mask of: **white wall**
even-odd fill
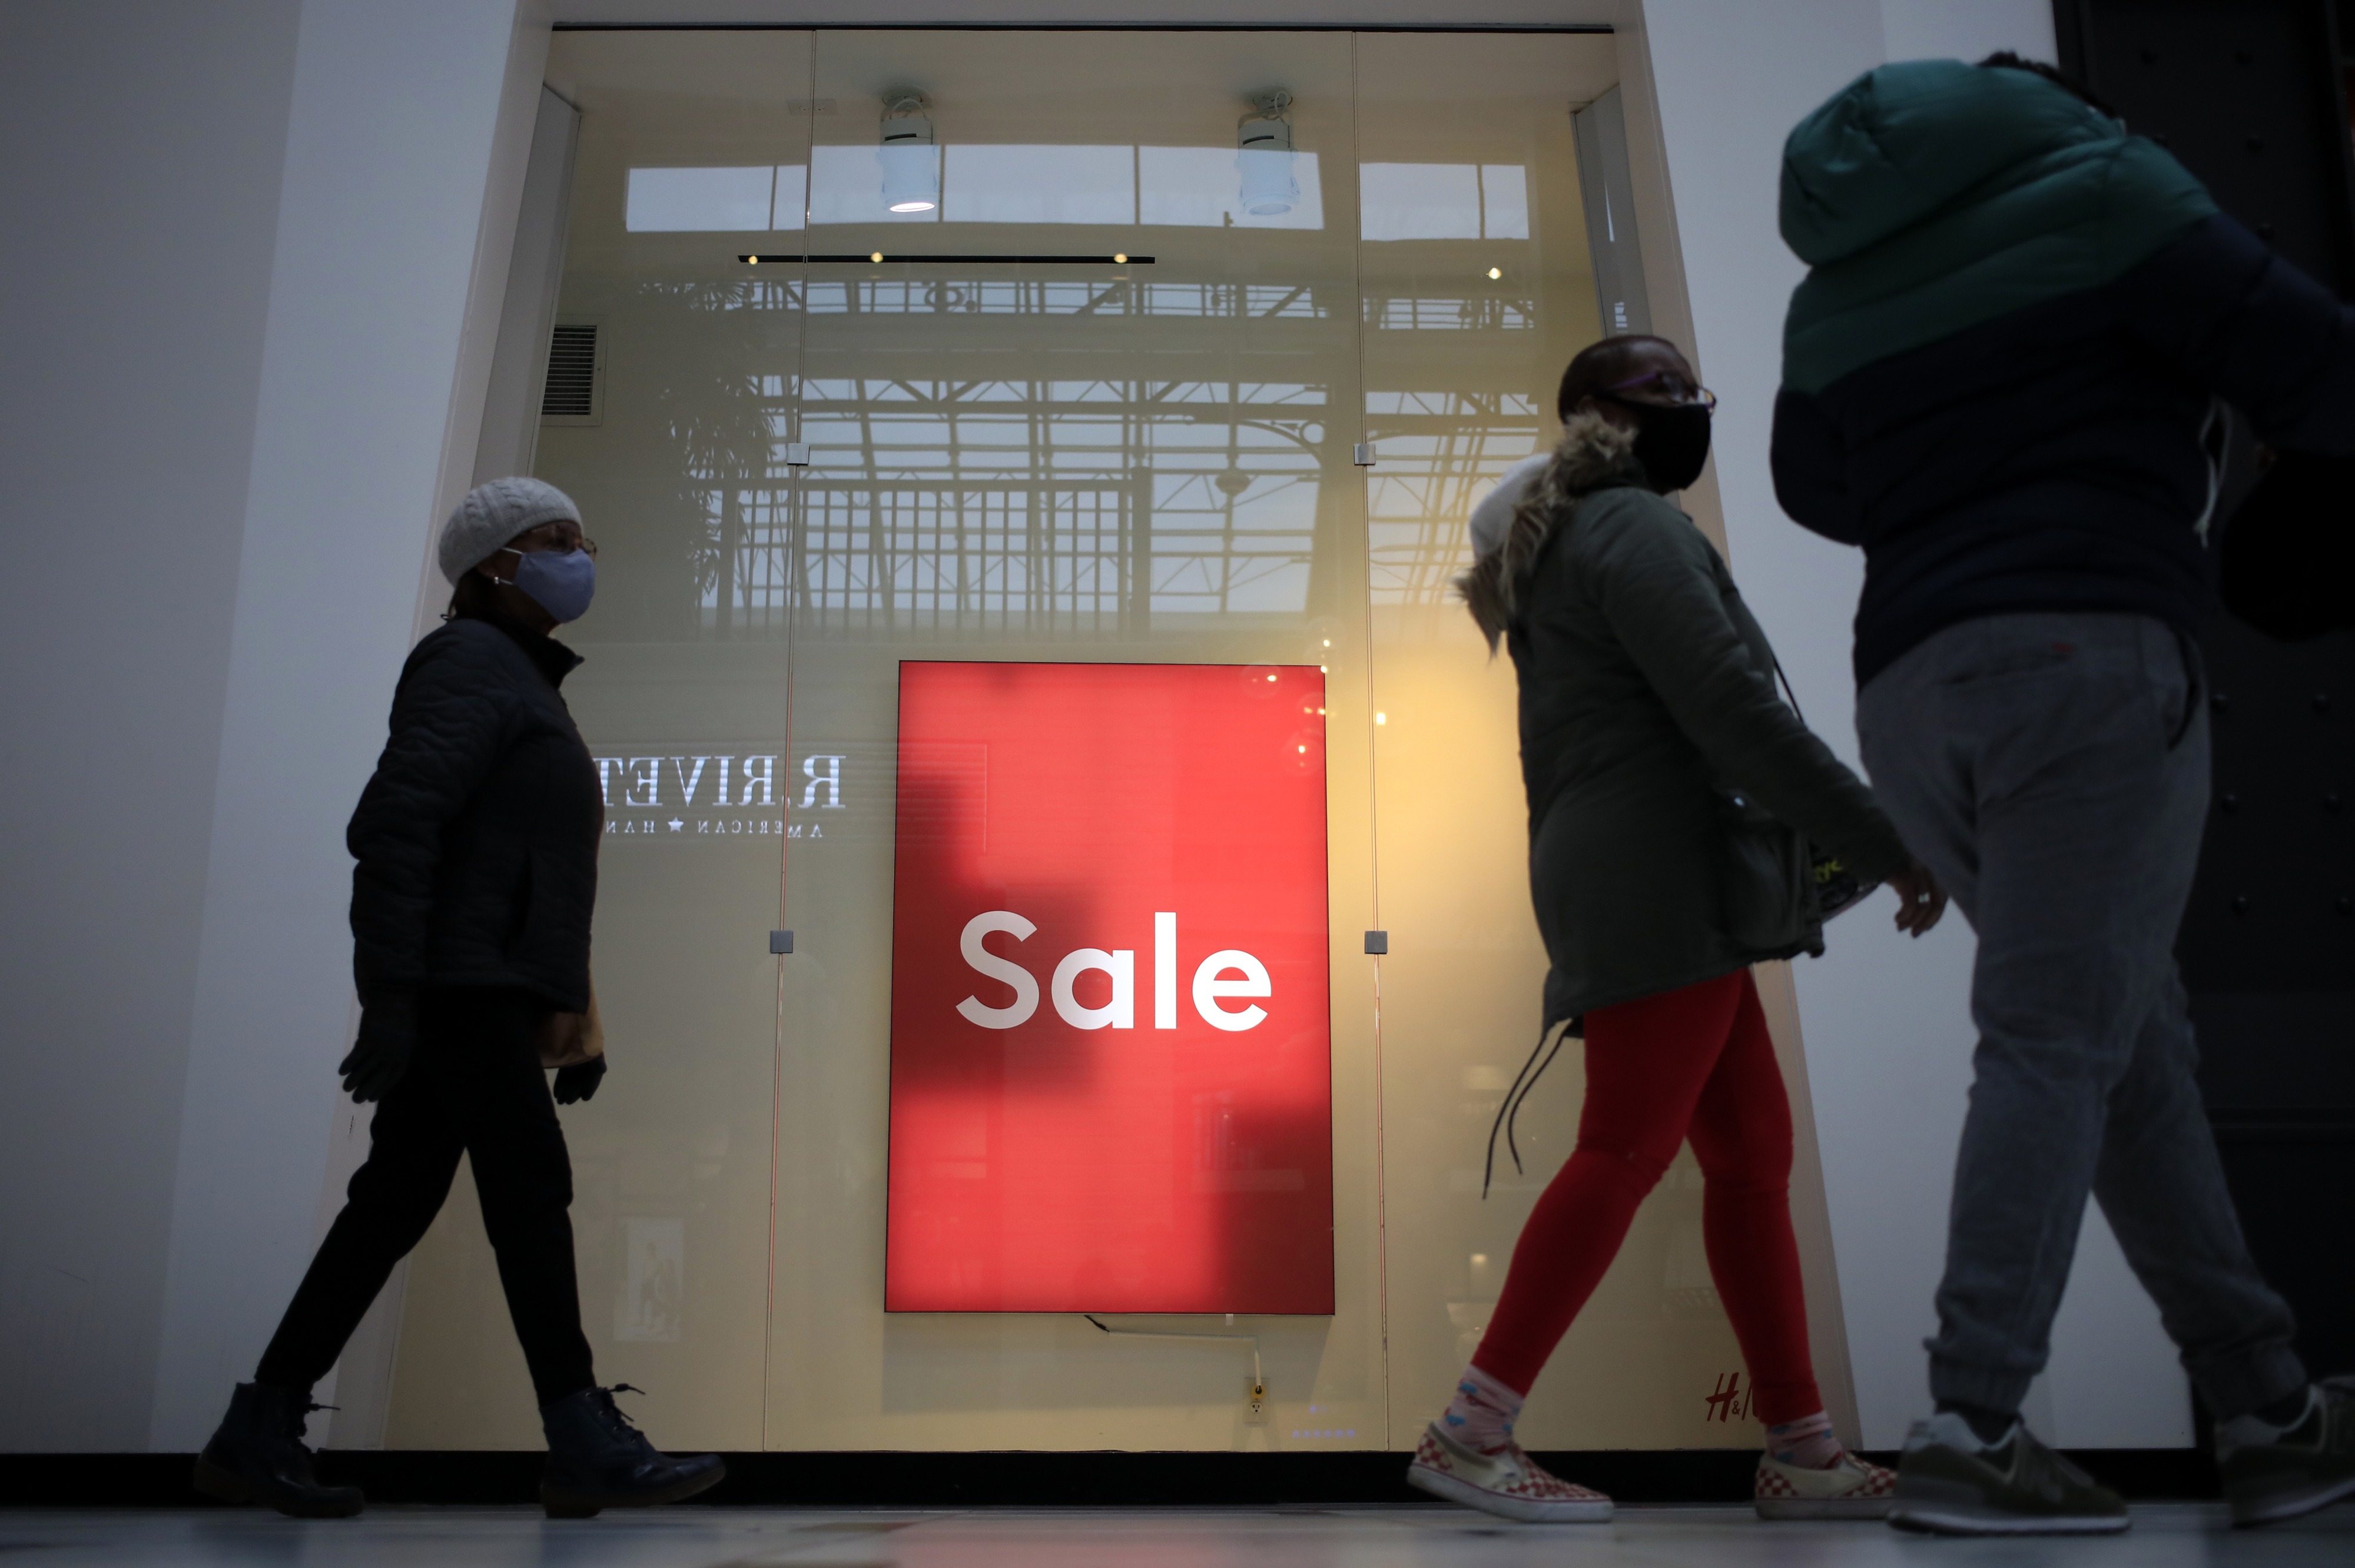
[[[469,297],[500,300],[541,63],[518,44],[517,6],[470,0],[306,0],[303,10],[229,656],[150,1444],[164,1451],[200,1446],[231,1383],[246,1376],[309,1257],[330,1128],[340,1111],[331,1065],[348,1041],[353,1012],[342,826],[380,747],[390,678],[410,644],[432,532],[470,473],[496,316],[469,318]],[[505,235],[484,232],[494,185],[505,194]]]
[[[195,1447],[254,1358],[310,1252],[351,1003],[342,824],[380,741],[385,699],[411,636],[431,528],[469,471],[540,62],[512,0],[223,0],[200,7],[154,0],[16,2],[0,11],[0,513],[17,593],[0,628],[11,763],[0,775],[0,1447],[57,1451]]]
[[[0,11],[0,516],[12,588],[0,630],[8,764],[0,773],[0,1448],[127,1449],[145,1446],[237,582],[295,48],[297,0],[219,0],[200,8],[150,0],[17,0]]]
[[[1862,581],[1861,554],[1808,535],[1783,516],[1772,493],[1767,459],[1784,306],[1804,270],[1779,241],[1774,216],[1781,143],[1792,125],[1850,78],[1887,58],[1983,55],[1998,48],[2053,58],[2052,13],[2041,0],[1642,0],[1659,122],[1700,371],[1722,399],[1716,424],[1714,469],[1732,562],[1744,591],[1774,641],[1813,726],[1855,763],[1849,622]],[[1892,1447],[1927,1404],[1923,1340],[1936,1327],[1931,1300],[1943,1261],[1946,1209],[1975,1040],[1966,1009],[1973,938],[1957,913],[1919,943],[1891,931],[1886,897],[1838,923],[1827,958],[1795,969],[1864,1443]],[[2095,1213],[2056,1330],[2053,1367],[2029,1399],[2030,1418],[2050,1439],[2077,1446],[2170,1446],[2190,1442],[2189,1396],[2157,1318]]]

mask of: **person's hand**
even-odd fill
[[[1917,862],[1889,877],[1890,885],[1899,896],[1900,905],[1894,922],[1897,928],[1917,938],[1939,923],[1948,898],[1927,868]]]
[[[415,991],[400,988],[374,991],[363,996],[363,1013],[354,1045],[338,1066],[344,1090],[361,1104],[381,1100],[407,1074],[417,1036],[417,999]]]
[[[600,1055],[582,1063],[559,1069],[554,1079],[553,1092],[556,1102],[560,1105],[568,1105],[592,1098],[606,1070],[605,1059]]]

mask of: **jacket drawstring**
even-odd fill
[[[1483,1201],[1487,1196],[1493,1174],[1494,1152],[1498,1130],[1502,1128],[1517,1173],[1523,1171],[1514,1136],[1514,1125],[1519,1107],[1560,1050],[1562,1041],[1569,1037],[1574,1020],[1565,1021],[1559,1034],[1549,1027],[1542,1030],[1537,1044],[1513,1082],[1492,1126],[1487,1141],[1482,1192]],[[1551,1051],[1548,1050],[1549,1038],[1551,1042]]]

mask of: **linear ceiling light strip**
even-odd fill
[[[808,254],[792,253],[739,254],[738,260],[750,264],[836,263],[840,264],[937,263],[965,264],[992,263],[1028,264],[1151,265],[1156,258],[1147,255],[1115,254],[1112,255],[892,254],[876,252],[851,254]]]

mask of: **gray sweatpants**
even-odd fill
[[[1980,1036],[1955,1173],[1937,1336],[1929,1341],[1933,1396],[2015,1412],[2049,1355],[2049,1335],[2092,1192],[2213,1414],[2226,1419],[2295,1392],[2305,1381],[2287,1307],[2257,1274],[2242,1237],[2194,1078],[2196,1048],[2172,950],[2198,856],[2211,784],[2206,704],[2186,646],[2159,620],[2128,614],[2032,613],[1979,619],[1940,630],[1875,677],[1859,698],[1859,737],[1875,791],[1909,845],[1946,887],[1978,935],[1971,1011]]]

